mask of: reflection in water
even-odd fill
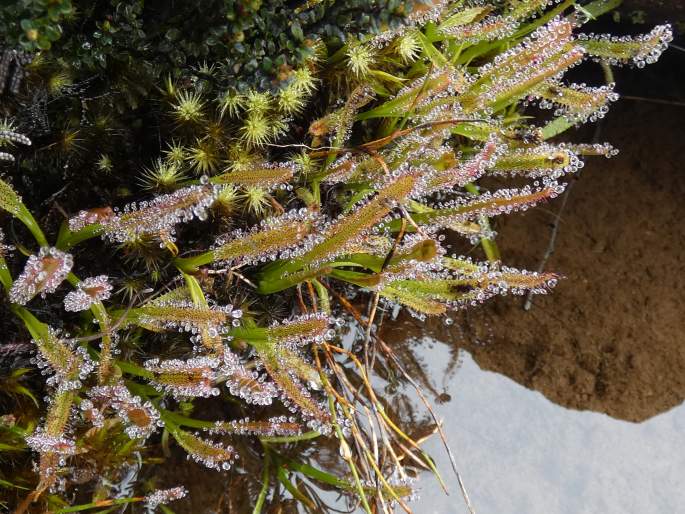
[[[430,351],[420,352],[434,383],[444,384],[452,400],[435,405],[435,412],[444,420],[448,438],[477,514],[627,514],[676,513],[685,511],[685,453],[681,450],[685,437],[685,404],[637,425],[592,412],[570,410],[552,403],[539,393],[527,389],[501,375],[481,370],[468,354],[464,354],[461,369],[445,383],[441,376],[452,359],[453,351],[449,346],[424,338],[411,345],[432,346]],[[422,445],[436,460],[445,480],[451,482],[451,496],[444,495],[433,477],[425,472],[419,482],[421,500],[412,504],[415,514],[467,513],[450,469],[449,462],[437,436]]]

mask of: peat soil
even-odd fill
[[[671,50],[657,66],[617,75],[618,89],[624,94],[656,99],[671,99],[680,105],[624,99],[614,106],[602,124],[600,140],[608,141],[621,150],[618,156],[609,160],[590,159],[575,182],[561,216],[554,252],[544,267],[565,277],[548,297],[536,297],[529,312],[522,310],[522,301],[498,300],[482,312],[492,333],[487,345],[468,344],[477,362],[484,368],[500,372],[567,407],[600,411],[622,420],[641,421],[682,403],[685,397],[685,87],[676,77],[677,71],[685,73],[685,53]],[[560,200],[524,214],[503,218],[499,227],[501,251],[509,264],[536,270],[549,244],[552,223],[559,214]]]

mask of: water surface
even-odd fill
[[[618,420],[596,412],[570,410],[550,402],[542,394],[530,390],[499,374],[481,370],[468,353],[464,353],[461,368],[447,381],[441,381],[441,374],[453,353],[448,346],[425,338],[413,344],[433,347],[421,354],[433,379],[444,384],[452,400],[434,406],[436,414],[443,419],[448,438],[476,514],[658,514],[685,512],[685,404],[638,424]],[[445,480],[451,487],[450,496],[445,496],[436,481],[425,472],[419,481],[420,499],[411,505],[416,514],[468,513],[439,438],[435,436],[422,445],[436,460]]]

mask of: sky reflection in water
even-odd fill
[[[685,404],[639,424],[624,422],[596,412],[570,410],[552,403],[539,393],[525,388],[501,374],[481,370],[468,353],[464,355],[462,368],[448,381],[449,402],[435,406],[436,414],[445,421],[445,429],[459,468],[477,514],[672,514],[685,511]],[[438,435],[422,445],[437,461],[444,479],[451,487],[451,495],[446,497],[433,477],[426,473],[418,480],[420,500],[410,505],[416,514],[468,513]],[[447,345],[431,341],[433,348],[422,355],[429,370],[435,370],[434,380],[440,383],[441,371],[450,358]]]

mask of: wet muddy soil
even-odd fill
[[[545,268],[566,276],[551,295],[535,300],[529,312],[522,311],[521,302],[505,299],[497,301],[483,312],[492,333],[487,345],[469,344],[479,365],[505,374],[527,386],[539,390],[551,400],[571,408],[596,410],[624,420],[641,421],[682,403],[685,398],[685,194],[685,107],[625,99],[608,114],[600,136],[622,150],[614,160],[590,160],[572,189],[561,219],[555,249]],[[501,250],[511,264],[535,270],[548,246],[551,225],[560,208],[558,201],[523,215],[504,218],[499,226]],[[679,100],[685,100],[685,87]]]
[[[480,366],[502,373],[531,388],[537,389],[553,401],[572,408],[601,411],[618,418],[635,421],[644,420],[681,403],[685,397],[685,253],[685,201],[685,177],[682,156],[685,133],[685,109],[626,102],[615,109],[605,124],[604,137],[623,150],[613,161],[590,161],[574,186],[561,218],[554,252],[544,268],[565,276],[550,296],[534,298],[531,310],[523,311],[523,302],[513,298],[497,299],[482,311],[469,313],[469,326],[481,336],[464,340]],[[500,222],[500,247],[509,264],[535,270],[548,247],[551,225],[559,209],[558,201],[520,216],[510,217]]]

